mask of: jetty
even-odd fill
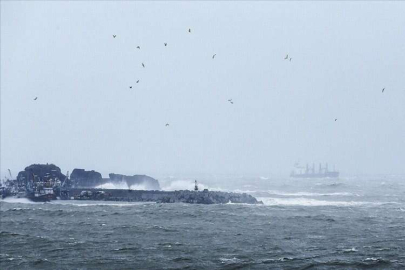
[[[205,204],[220,204],[233,203],[256,204],[260,204],[262,203],[252,196],[245,193],[239,193],[215,191],[210,191],[206,189],[202,191],[194,191],[186,190],[172,191],[150,190],[135,190],[113,189],[86,189],[72,188],[67,191],[60,199],[85,200],[94,200],[115,201],[138,202],[176,203]]]
[[[102,178],[101,174],[93,170],[74,169],[69,178],[69,173],[63,174],[60,168],[53,164],[33,164],[19,172],[17,178],[13,179],[10,171],[10,179],[7,179],[4,186],[0,185],[0,194],[2,198],[9,197],[24,197],[33,201],[42,202],[54,200],[90,200],[113,201],[142,202],[173,203],[208,204],[220,204],[233,203],[256,204],[262,203],[252,196],[245,193],[224,192],[220,191],[199,190],[197,180],[195,180],[194,190],[165,191],[161,190],[158,180],[146,175],[134,175],[130,176],[119,174],[110,173],[108,178]],[[125,185],[129,188],[119,189],[105,189],[99,187],[107,183],[120,186]],[[141,186],[147,190],[132,189],[131,186]]]

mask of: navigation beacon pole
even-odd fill
[[[197,180],[195,180],[195,185],[194,190],[197,191],[198,191],[198,187]]]

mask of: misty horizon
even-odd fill
[[[6,269],[393,269],[405,269],[405,1],[263,1],[1,1],[0,140],[0,269]]]
[[[54,163],[64,172],[79,168],[98,171],[105,177],[110,173],[161,175],[194,175],[198,174],[288,176],[295,162],[335,165],[342,175],[373,174],[404,174],[405,154],[405,67],[404,4],[399,2],[380,3],[298,2],[168,2],[122,2],[118,4],[110,2],[1,2],[1,179],[8,175],[7,168],[15,175],[31,164]]]

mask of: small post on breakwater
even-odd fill
[[[198,187],[197,180],[195,180],[195,185],[194,190],[197,191],[198,191]]]

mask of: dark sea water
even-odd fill
[[[207,187],[228,190],[246,191],[263,201],[265,205],[205,205],[72,201],[57,201],[50,203],[31,203],[23,199],[8,199],[1,201],[0,256],[0,269],[405,269],[405,176],[354,177],[335,180],[301,180],[246,176],[234,178],[221,178],[215,177],[199,181]],[[188,179],[179,181],[184,184],[193,181]]]

